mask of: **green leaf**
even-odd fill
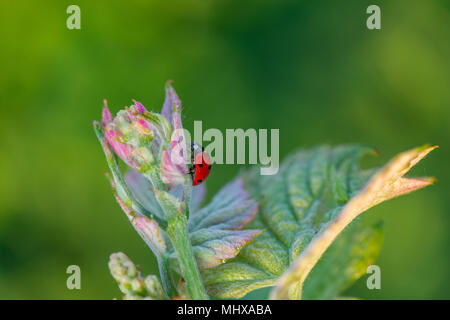
[[[424,187],[433,182],[429,179],[403,179],[404,174],[434,148],[427,146],[415,149],[399,155],[384,168],[376,173],[374,169],[362,170],[359,165],[360,158],[367,154],[374,154],[374,150],[356,145],[334,147],[324,146],[308,150],[302,150],[289,156],[281,165],[279,173],[273,176],[260,176],[256,168],[243,174],[246,187],[260,204],[259,212],[255,218],[246,228],[265,230],[262,234],[254,239],[253,243],[243,248],[237,257],[220,266],[202,271],[207,291],[211,296],[218,298],[238,298],[255,289],[267,286],[275,286],[271,293],[271,299],[300,298],[304,281],[321,256],[346,226],[360,213],[381,202],[391,198]]]
[[[334,299],[354,282],[366,273],[367,267],[374,263],[379,254],[383,240],[383,223],[380,221],[375,224],[369,225],[363,221],[354,221],[350,225],[336,240],[328,249],[321,258],[311,272],[304,283],[302,299]]]

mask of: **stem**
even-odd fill
[[[183,276],[185,280],[188,293],[191,298],[195,300],[206,300],[208,297],[205,291],[200,275],[189,238],[188,239],[187,220],[185,214],[178,214],[168,221],[168,226],[167,231],[172,241],[174,249],[177,254]]]
[[[186,179],[183,192],[183,201],[181,202],[167,192],[154,189],[155,196],[166,216],[167,224],[166,231],[172,243],[179,262],[183,277],[186,282],[187,291],[191,299],[200,300],[208,299],[198,268],[193,251],[189,237],[188,228],[187,224],[188,220],[189,209],[192,187],[192,183],[190,179]]]
[[[182,202],[184,206],[177,202],[166,192],[167,188],[162,182],[158,171],[152,168],[142,173],[152,182],[156,198],[166,216],[167,224],[166,232],[168,233],[178,258],[183,277],[186,282],[187,291],[191,299],[198,300],[204,300],[208,299],[198,268],[189,237],[187,222],[188,221],[192,190],[192,179],[186,178],[183,187],[183,197]]]
[[[157,260],[158,266],[160,273],[161,281],[165,292],[169,299],[173,298],[177,295],[177,291],[175,287],[173,285],[172,280],[170,275],[170,271],[168,257],[165,255],[155,255]]]

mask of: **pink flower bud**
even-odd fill
[[[155,165],[160,155],[158,153],[160,147],[164,144],[169,144],[172,129],[167,120],[161,115],[149,112],[145,108],[141,103],[134,101],[133,105],[122,110],[117,113],[116,117],[113,118],[105,102],[102,118],[102,128],[108,142],[117,155],[130,166],[139,171],[145,170],[149,167]]]
[[[134,100],[132,105],[121,110],[113,118],[105,99],[102,114],[101,129],[107,142],[118,156],[131,167],[142,173],[146,173],[151,168],[153,173],[160,171],[162,182],[172,185],[182,184],[188,174],[188,154],[187,145],[181,119],[181,102],[169,81],[166,85],[166,95],[164,104],[160,114],[149,111],[139,102]]]

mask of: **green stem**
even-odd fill
[[[175,287],[173,285],[172,280],[170,275],[170,271],[168,257],[165,255],[156,255],[158,266],[160,273],[161,281],[165,292],[169,299],[173,298],[177,295],[177,291]]]
[[[168,221],[168,225],[167,232],[172,241],[175,251],[177,254],[183,276],[186,283],[187,290],[190,297],[195,300],[206,300],[208,297],[204,288],[193,252],[191,244],[188,236],[187,219],[184,214],[178,214]]]
[[[192,181],[189,179],[184,183],[182,204],[168,193],[157,188],[161,184],[156,174],[151,172],[145,173],[149,176],[154,184],[156,198],[166,216],[167,224],[166,231],[170,238],[178,258],[183,277],[186,282],[187,291],[190,297],[195,300],[203,300],[208,299],[198,268],[193,251],[189,237],[187,222],[189,214],[189,207],[191,199],[192,185]]]
[[[191,199],[192,187],[192,181],[188,177],[183,187],[183,197],[181,206],[166,192],[167,188],[162,182],[159,173],[152,168],[142,173],[152,182],[156,198],[162,209],[165,213],[167,222],[167,226],[166,230],[170,238],[178,258],[183,277],[186,282],[187,291],[191,299],[198,300],[203,300],[208,299],[198,268],[190,241],[189,236],[187,223],[189,215],[189,207]]]

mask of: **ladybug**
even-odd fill
[[[192,165],[189,169],[189,174],[191,175],[192,181],[194,186],[202,183],[207,178],[210,173],[212,166],[212,162],[210,157],[207,152],[204,151],[204,148],[194,143],[191,143],[191,161]]]

